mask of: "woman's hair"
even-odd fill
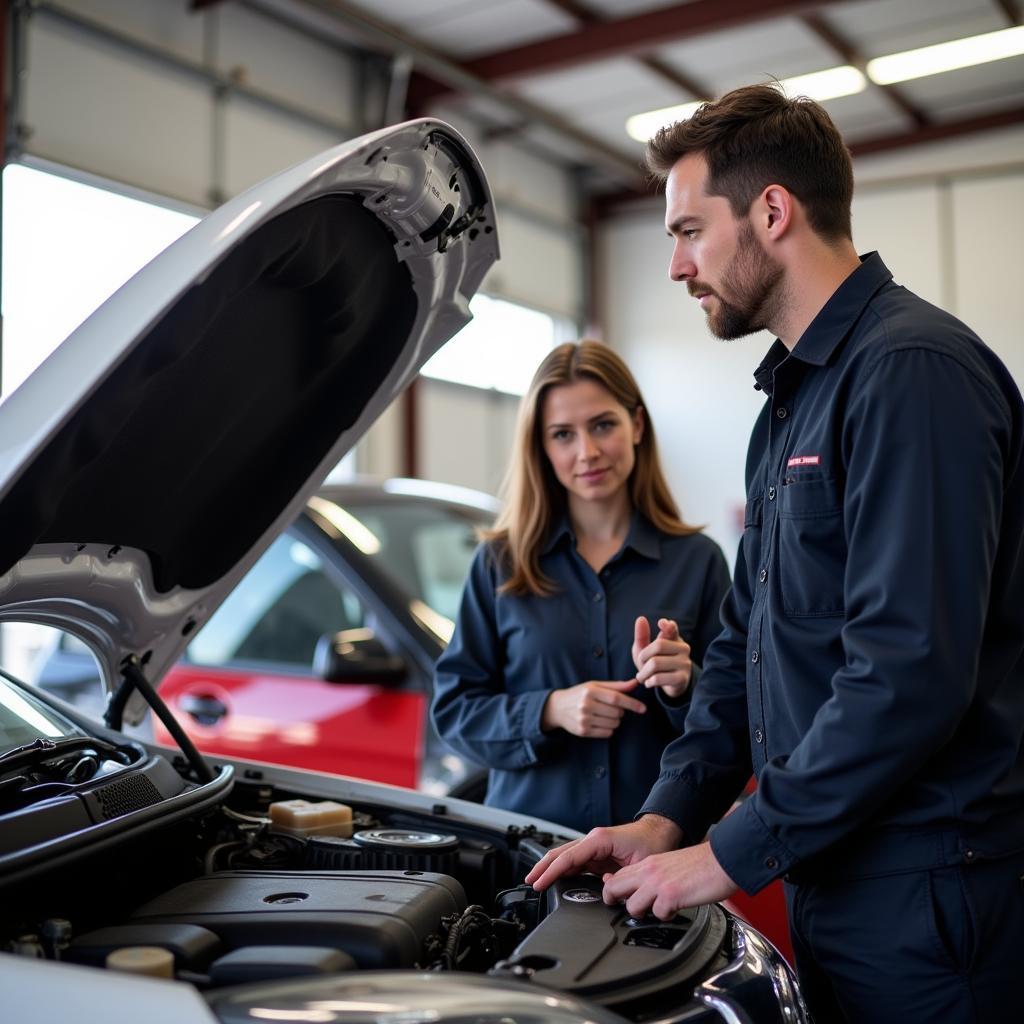
[[[632,417],[644,404],[638,385],[622,358],[605,344],[591,340],[560,344],[541,362],[520,405],[511,461],[503,487],[504,507],[493,529],[484,533],[485,539],[492,541],[509,574],[499,591],[520,595],[533,594],[542,596],[554,593],[557,588],[540,570],[540,554],[553,523],[563,514],[568,504],[564,487],[558,482],[543,447],[543,406],[546,393],[553,387],[588,379],[602,386]],[[636,450],[635,464],[628,481],[632,505],[661,531],[678,536],[698,532],[700,528],[687,525],[681,519],[662,472],[653,426],[648,417]]]

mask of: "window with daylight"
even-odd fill
[[[475,318],[434,355],[422,369],[423,375],[456,383],[518,395],[524,394],[538,364],[554,346],[575,336],[571,320],[478,293],[469,304]]]
[[[199,219],[193,215],[17,163],[4,168],[2,297],[4,335],[1,396],[9,395],[84,319],[130,277]]]

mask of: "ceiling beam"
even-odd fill
[[[934,124],[907,132],[874,137],[849,144],[850,152],[855,158],[919,146],[979,132],[1024,124],[1024,107],[1016,107],[992,114],[978,116],[957,121]],[[630,205],[639,201],[651,201],[659,190],[653,183],[645,187],[596,196],[593,202],[595,215],[602,220],[617,208]]]
[[[637,15],[585,25],[578,30],[479,57],[466,63],[466,68],[485,80],[493,81],[549,72],[594,61],[648,52],[663,46],[712,32],[788,15],[804,13],[838,0],[692,0],[692,2],[654,10]]]
[[[931,123],[929,118],[897,88],[891,85],[881,85],[874,83],[867,74],[867,59],[844,37],[817,13],[812,12],[802,16],[801,19],[805,26],[832,50],[834,54],[846,63],[860,70],[873,88],[887,97],[889,101],[911,120],[916,128],[923,128]]]
[[[694,99],[701,99],[711,95],[711,90],[691,76],[670,65],[661,59],[650,56],[639,56],[638,62],[659,77],[687,93]],[[577,0],[541,0],[548,6],[557,8],[575,18],[583,25],[598,24],[607,21],[605,17],[589,9]]]
[[[956,121],[932,124],[906,133],[883,136],[851,143],[849,147],[852,156],[858,157],[940,141],[958,136],[1020,124],[1024,124],[1024,106]]]
[[[1014,27],[1021,24],[1021,18],[1013,0],[995,0],[996,4],[1004,14],[1010,27]]]
[[[486,98],[498,104],[532,125],[548,128],[565,139],[574,142],[587,152],[594,163],[631,188],[643,178],[636,157],[579,128],[567,119],[536,103],[511,93],[480,77],[444,53],[398,26],[383,20],[344,0],[294,0],[303,5],[330,15],[356,31],[371,44],[380,46],[389,52],[403,51],[430,77],[441,81],[455,91]],[[419,103],[410,81],[409,103]]]
[[[686,3],[613,20],[594,20],[573,31],[507,50],[493,52],[466,62],[464,66],[482,79],[494,82],[557,71],[591,62],[618,57],[644,55],[662,46],[709,33],[778,17],[812,11],[836,0],[693,0]],[[416,83],[416,102],[424,106],[450,89],[421,80]],[[699,99],[710,94],[707,90],[690,88],[680,79],[675,82]],[[663,70],[669,67],[660,61]]]

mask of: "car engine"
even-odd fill
[[[379,970],[457,971],[542,984],[642,1019],[678,1003],[679,988],[728,964],[728,918],[717,906],[693,908],[670,922],[631,919],[622,909],[603,905],[599,879],[587,875],[561,882],[542,895],[521,883],[526,872],[557,839],[534,828],[485,829],[437,803],[427,815],[370,803],[346,808],[347,820],[335,827],[294,828],[276,821],[281,805],[321,806],[315,795],[281,789],[252,768],[223,788],[223,797],[196,807],[196,795],[211,785],[186,782],[189,767],[132,743],[82,745],[72,751],[64,740],[60,749],[23,752],[0,786],[0,812],[5,819],[0,856],[28,843],[37,851],[52,845],[53,855],[0,880],[6,910],[0,943],[8,952],[93,966],[159,973],[192,983],[202,991],[285,979]],[[169,813],[183,799],[193,809]],[[96,834],[117,828],[117,832],[97,843]]]

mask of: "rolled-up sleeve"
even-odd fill
[[[452,640],[436,665],[431,713],[437,733],[453,750],[489,768],[511,770],[525,768],[538,763],[552,740],[541,731],[541,714],[550,689],[537,689],[512,695],[505,690],[502,650],[496,619],[496,591],[499,584],[495,555],[485,544],[476,553],[464,590]]]
[[[1004,396],[949,354],[909,345],[882,353],[849,399],[841,442],[847,482],[842,508],[845,546],[843,662],[831,677],[831,692],[788,757],[768,760],[754,796],[713,830],[712,847],[725,872],[747,892],[755,892],[776,877],[852,833],[907,784],[953,738],[974,697],[992,575],[998,548],[1005,453],[1009,447],[1010,414]],[[960,810],[949,792],[948,820],[956,820]]]

